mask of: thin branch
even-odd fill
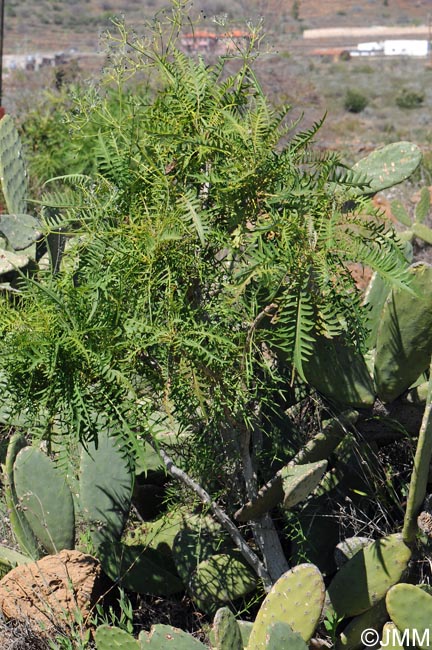
[[[274,311],[279,307],[276,303],[272,303],[266,306],[255,318],[250,327],[247,333],[241,364],[241,369],[243,373],[246,363],[246,357],[250,352],[252,342],[252,338],[255,331],[265,316],[272,316]]]
[[[158,451],[170,475],[184,483],[190,489],[198,495],[202,502],[208,505],[211,509],[215,517],[225,529],[248,563],[262,580],[265,590],[269,591],[272,585],[272,581],[264,565],[259,558],[248,545],[239,532],[237,528],[225,512],[211,497],[204,489],[185,472],[175,465],[174,461],[169,457],[163,449],[159,448]]]

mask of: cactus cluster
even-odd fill
[[[35,244],[42,236],[40,223],[35,217],[26,213],[28,180],[22,153],[22,148],[19,135],[13,120],[9,115],[5,115],[0,121],[0,181],[7,212],[0,215],[0,287],[8,289],[12,286],[17,276],[17,270],[24,271],[32,266],[35,255]]]
[[[221,529],[209,516],[200,518],[189,518],[187,525],[181,528],[173,539],[172,548],[172,556],[177,572],[191,595],[201,609],[213,614],[219,606],[242,597],[255,590],[257,585],[256,577],[245,563],[241,556]]]
[[[85,499],[81,501],[81,494],[73,495],[64,472],[40,449],[26,445],[24,437],[19,432],[10,439],[4,471],[6,504],[9,508],[11,527],[23,553],[30,558],[38,558],[44,553],[56,553],[63,549],[73,548],[75,540],[75,522],[77,518],[85,523],[95,549],[102,548],[102,541],[114,541],[120,539],[131,502],[133,482],[133,472],[121,446],[107,434],[101,434],[98,449],[91,445],[82,451],[78,491],[84,486]],[[20,559],[11,557],[11,565]],[[86,457],[91,454],[91,463]],[[3,557],[7,557],[3,548]],[[91,501],[90,490],[93,496]]]
[[[294,568],[283,575],[274,585],[264,601],[251,628],[250,634],[242,634],[242,621],[237,621],[229,609],[225,607],[218,610],[215,615],[211,635],[211,647],[216,650],[275,650],[287,647],[297,650],[307,650],[307,644],[314,632],[322,613],[325,595],[324,584],[320,573],[317,568],[308,563]],[[158,624],[153,626],[149,633],[141,632],[138,640],[119,629],[105,625],[101,626],[95,632],[96,650],[106,650],[118,647],[120,642],[126,650],[142,650],[146,648],[157,650],[197,650],[208,647],[189,634],[171,626]]]
[[[143,650],[148,648],[150,650],[201,650],[207,647],[189,634],[179,629],[169,625],[159,624],[153,626],[150,633],[141,632],[137,639],[120,628],[104,625],[100,626],[96,629],[95,636],[96,650],[110,650],[114,649],[125,650]]]
[[[45,237],[43,225],[38,217],[27,213],[27,206],[28,178],[22,151],[21,140],[13,119],[8,115],[4,115],[0,120],[0,180],[2,193],[6,207],[6,211],[0,215],[0,290],[17,291],[17,281],[22,273],[29,274],[36,270],[41,257],[48,251],[53,271],[57,270],[62,251],[63,236],[59,233],[52,233]]]

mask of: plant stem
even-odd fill
[[[262,580],[265,590],[269,591],[272,585],[272,580],[264,565],[258,557],[248,545],[234,524],[225,512],[211,497],[204,489],[185,472],[175,465],[174,461],[169,457],[163,449],[159,448],[158,451],[170,475],[175,478],[181,481],[188,487],[197,494],[203,503],[209,505],[215,517],[228,533],[248,563]]]
[[[430,463],[432,455],[432,415],[431,411],[432,405],[432,360],[429,371],[429,378],[428,391],[426,403],[419,435],[411,478],[403,529],[402,533],[404,542],[408,544],[413,544],[418,530],[417,521],[417,517],[425,497],[426,493]]]

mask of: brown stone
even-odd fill
[[[91,615],[92,610],[103,589],[103,579],[99,562],[93,557],[74,550],[63,550],[59,554],[47,556],[36,562],[19,566],[10,571],[0,582],[0,608],[5,618],[28,622],[46,630],[55,626],[63,627],[76,620],[77,611],[81,613],[84,624]]]

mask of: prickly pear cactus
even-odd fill
[[[248,650],[265,650],[268,630],[272,624],[279,622],[286,623],[307,642],[312,637],[321,615],[324,603],[325,593],[324,583],[320,571],[312,564],[302,564],[292,569],[279,578],[265,599],[256,617],[249,640]]]
[[[400,631],[409,630],[416,633],[417,639],[409,639],[413,642],[408,644],[425,650],[430,648],[430,641],[432,638],[432,597],[419,587],[414,585],[401,583],[396,585],[389,590],[386,597],[386,604],[388,612],[392,620]]]
[[[13,120],[9,115],[5,115],[0,121],[0,176],[3,193],[8,212],[12,214],[22,214],[26,212],[27,180],[27,175],[23,159],[20,137]]]
[[[312,463],[288,467],[281,472],[282,486],[284,495],[283,502],[283,507],[288,509],[303,501],[313,492],[320,482],[324,474],[328,464],[326,460],[323,460]]]
[[[133,473],[131,465],[125,451],[117,439],[104,432],[99,436],[97,449],[94,443],[89,444],[82,452],[80,468],[80,502],[82,514],[90,529],[93,544],[97,548],[104,542],[117,541],[121,536],[126,519],[129,512],[133,487]]]
[[[388,618],[385,601],[385,599],[383,599],[373,607],[362,614],[352,619],[340,634],[335,643],[335,650],[358,650],[363,647],[362,636],[365,630],[372,629],[379,632]]]
[[[149,637],[144,644],[141,644],[141,648],[148,648],[151,650],[202,650],[206,648],[203,644],[189,634],[177,628],[167,625],[158,624],[152,627]]]
[[[41,238],[42,234],[40,223],[35,217],[25,214],[0,214],[0,233],[7,239],[9,246],[16,250],[22,250],[26,249],[37,240]]]
[[[32,562],[32,558],[7,547],[0,545],[0,579],[16,566]]]
[[[18,454],[15,460],[13,472],[17,495],[23,507],[24,515],[34,534],[44,548],[49,553],[54,554],[63,549],[74,549],[75,527],[75,519],[73,499],[65,477],[55,466],[48,456],[36,448],[30,447],[24,447]]]
[[[428,187],[423,187],[421,191],[419,200],[415,208],[413,221],[410,217],[405,207],[400,201],[396,200],[391,203],[392,214],[398,219],[398,221],[410,229],[409,231],[405,231],[403,234],[409,234],[411,239],[414,236],[424,240],[427,244],[432,244],[432,229],[425,225],[424,222],[430,211],[431,201],[431,195]]]
[[[238,620],[238,625],[240,630],[243,646],[243,648],[247,648],[249,644],[249,641],[253,627],[253,623],[249,621]]]
[[[235,518],[240,522],[256,520],[280,503],[283,507],[288,509],[305,500],[314,490],[321,480],[327,466],[327,461],[323,460],[312,463],[295,465],[291,462],[283,468],[264,486],[260,490],[255,500],[249,502],[240,508],[235,514]]]
[[[375,347],[378,330],[380,324],[382,311],[386,300],[391,290],[390,287],[379,274],[375,272],[370,281],[365,294],[364,305],[367,311],[367,325],[369,332],[366,344],[369,351]]]
[[[287,623],[277,622],[269,626],[270,627],[267,634],[266,650],[281,650],[285,648],[292,650],[308,650],[308,646],[301,637],[301,636],[293,631]]]
[[[368,187],[364,190],[363,194],[372,194],[400,183],[410,177],[420,164],[422,157],[422,153],[418,146],[410,142],[404,141],[390,144],[375,150],[367,156],[359,161],[353,166],[353,170],[364,176],[368,179],[369,183]]]
[[[17,495],[13,469],[15,460],[20,450],[26,446],[25,438],[21,434],[17,433],[11,437],[8,447],[5,466],[4,481],[5,500],[9,511],[9,518],[13,533],[23,553],[34,559],[38,559],[40,556],[37,540],[28,522],[23,513],[22,508]]]
[[[96,629],[94,637],[97,650],[140,650],[140,644],[134,637],[125,631],[119,628],[106,625],[101,625]]]
[[[336,565],[339,568],[355,555],[355,553],[374,542],[371,539],[360,536],[355,536],[346,539],[338,543],[336,546],[334,554]]]
[[[212,556],[232,547],[227,545],[225,536],[220,526],[214,522],[211,517],[202,517],[198,525],[192,520],[189,525],[178,532],[174,539],[173,546],[173,557],[177,572],[185,584],[187,584],[191,575],[195,570],[200,562],[207,560]]]
[[[402,641],[400,633],[396,626],[393,622],[387,622],[383,627],[381,638],[381,646],[380,650],[405,650],[404,646],[402,645]]]
[[[336,574],[329,586],[328,591],[331,603],[337,615],[341,617],[349,617],[358,615],[369,609],[381,600],[389,589],[400,580],[406,568],[411,555],[411,551],[402,540],[402,535],[394,534],[376,541],[356,553]]]
[[[323,337],[314,342],[314,352],[307,361],[304,368],[307,381],[315,388],[326,397],[338,404],[355,408],[372,406],[375,400],[375,389],[369,374],[365,360],[359,352],[345,344],[342,340],[330,340]]]
[[[419,263],[410,266],[411,284],[412,292],[402,289],[393,289],[384,306],[377,336],[375,364],[375,381],[379,397],[385,402],[391,402],[404,392],[428,367],[432,351],[432,266],[425,263]]]
[[[221,605],[235,600],[242,597],[255,590],[257,586],[256,577],[246,565],[239,554],[234,551],[229,554],[216,554],[198,564],[187,584],[190,593],[200,609],[209,613],[213,613]]]
[[[213,622],[214,642],[214,650],[243,650],[243,644],[240,629],[232,612],[227,607],[223,607],[217,611]]]
[[[429,227],[422,223],[416,222],[412,224],[412,231],[415,237],[421,239],[425,242],[430,245],[432,244],[432,231]]]
[[[130,546],[110,541],[104,543],[99,546],[97,555],[104,571],[109,578],[124,588],[137,593],[168,596],[184,590],[183,582],[175,575],[175,568],[170,565],[169,558],[156,550],[142,545]]]
[[[341,413],[338,417],[332,418],[327,421],[323,422],[322,431],[313,436],[296,455],[291,464],[298,465],[302,465],[328,459],[331,454],[346,435],[348,429],[358,421],[359,414],[356,410],[348,410]]]
[[[30,258],[26,255],[22,254],[18,254],[12,251],[4,250],[0,248],[0,276],[13,272],[17,269],[23,269],[27,267],[30,263]]]

